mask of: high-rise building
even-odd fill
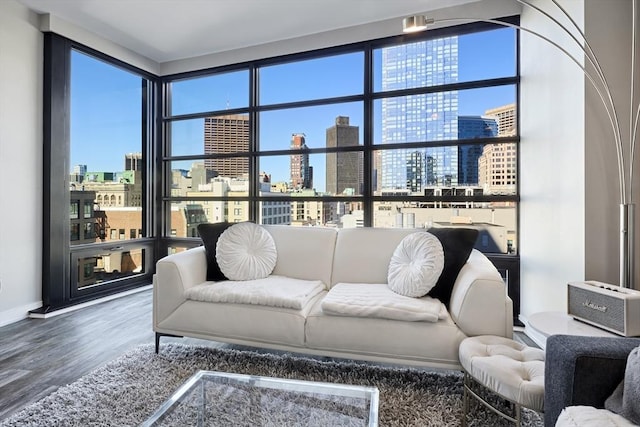
[[[514,143],[508,143],[504,144],[486,144],[479,159],[479,183],[484,189],[485,194],[515,194],[516,190],[516,174],[517,166],[516,147]]]
[[[385,98],[381,100],[382,143],[422,142],[426,141],[455,140],[458,136],[458,95],[457,90],[437,93]],[[394,90],[456,83],[458,79],[458,36],[452,36],[437,39],[406,44],[382,49],[382,90]],[[424,155],[417,155],[415,149],[383,150],[382,155],[382,165],[377,177],[381,185],[382,191],[414,188],[418,190],[427,185],[457,185],[458,177],[458,148],[444,146],[423,148],[416,150]],[[433,173],[426,173],[431,166]]]
[[[484,145],[476,144],[469,144],[458,146],[458,185],[478,185],[479,181],[478,168],[478,160],[482,154]],[[490,138],[496,137],[498,133],[498,125],[495,117],[487,116],[458,116],[458,139]]]
[[[292,134],[290,149],[296,152],[296,154],[290,154],[290,179],[291,187],[296,190],[313,188],[312,173],[312,168],[309,163],[309,151],[305,141],[305,135],[302,133]]]
[[[249,119],[247,115],[222,115],[224,116],[205,117],[204,130],[204,154],[225,154],[249,151]],[[248,177],[249,169],[248,157],[221,157],[223,158],[205,159],[205,168],[213,171],[214,176],[218,176],[231,178]]]
[[[382,183],[380,177],[381,177],[382,163],[382,151],[378,150],[373,152],[373,161],[374,161],[372,182],[373,190],[375,195],[380,195],[382,188]]]
[[[514,136],[517,130],[516,104],[509,104],[504,106],[499,107],[485,111],[485,116],[490,116],[495,117],[498,125],[498,136]]]
[[[478,161],[479,165],[479,184],[483,187],[486,194],[515,194],[516,190],[517,154],[517,148],[515,143],[505,143],[503,144],[491,144],[487,145],[483,148],[483,152]],[[485,115],[494,118],[497,122],[497,137],[515,136],[517,132],[516,123],[516,104],[510,104],[485,111]]]
[[[338,152],[338,153],[326,153],[326,192],[335,195],[345,193],[358,194],[362,194],[362,156],[361,152]],[[335,119],[335,125],[326,129],[326,148],[339,147],[359,146],[359,127],[350,125],[349,122],[349,117],[339,116]]]

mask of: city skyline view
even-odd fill
[[[124,153],[141,152],[139,120],[141,84],[139,76],[120,72],[112,73],[96,59],[74,52],[71,66],[79,70],[72,86],[72,118],[71,139],[72,144],[70,169],[79,164],[86,165],[89,171],[124,171],[123,158]],[[362,55],[358,53],[270,67],[261,70],[261,103],[279,103],[319,97],[351,95],[362,91]],[[352,102],[314,107],[276,110],[260,113],[259,140],[261,151],[289,149],[292,134],[304,134],[309,148],[325,147],[326,143],[326,130],[332,126],[338,116],[349,117],[350,124],[359,128],[359,144],[363,143],[362,102]],[[196,111],[243,107],[248,105],[247,71],[229,73],[213,81],[208,89],[206,83],[199,78],[197,88],[193,79],[173,82],[172,114],[188,114]],[[482,48],[498,43],[513,43],[513,30],[501,29],[474,34],[470,37],[459,37],[459,81],[473,80],[513,74],[514,58],[497,57],[492,59]],[[515,90],[511,85],[458,91],[458,116],[481,116],[489,109],[515,103]],[[172,155],[192,155],[203,154],[203,119],[173,121],[171,131],[175,142],[172,146]],[[259,170],[272,176],[272,182],[290,181],[289,156],[261,157]],[[314,187],[321,192],[325,190],[326,154],[312,154],[309,159],[314,171]],[[374,104],[374,144],[382,142],[382,107]],[[382,72],[374,73],[374,89],[382,90]],[[173,162],[172,169],[189,169],[193,162]],[[374,56],[374,63],[381,64],[382,49],[377,49]],[[305,84],[310,79],[317,80],[319,84]],[[95,80],[106,83],[96,88]],[[483,66],[479,67],[467,66],[472,62]],[[85,91],[91,90],[92,97],[85,96]]]

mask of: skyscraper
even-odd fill
[[[479,184],[483,186],[486,194],[515,194],[516,190],[517,154],[516,143],[505,143],[503,144],[493,144],[485,146],[479,160]],[[499,107],[485,111],[486,115],[494,118],[497,122],[497,136],[503,137],[516,135],[517,130],[516,125],[517,121],[515,104],[509,104],[504,106]]]
[[[498,124],[498,136],[514,136],[516,133],[516,104],[509,104],[507,105],[495,108],[485,111],[485,115],[494,117]]]
[[[362,180],[361,176],[362,162],[362,157],[361,152],[326,153],[326,192],[330,194],[341,194],[346,191],[355,194],[361,194],[362,190]],[[339,116],[335,119],[335,125],[326,129],[326,147],[346,147],[359,145],[359,127],[349,125],[349,117]]]
[[[460,145],[458,151],[458,185],[478,185],[479,181],[478,166],[478,160],[482,154],[484,145],[474,144]],[[463,139],[486,138],[496,137],[498,134],[498,125],[495,117],[487,116],[458,116],[458,138]]]
[[[443,92],[382,99],[382,143],[420,142],[456,139],[458,130],[458,91]],[[407,44],[382,49],[382,90],[394,90],[456,83],[458,79],[458,36],[453,36]],[[408,189],[419,192],[426,185],[456,185],[458,181],[458,153],[456,147],[428,147],[415,150],[383,150],[382,155],[382,165],[377,177],[383,190]],[[432,173],[426,173],[431,167]]]
[[[222,115],[224,116],[205,117],[204,130],[204,154],[217,154],[243,152],[248,151],[249,145],[249,119],[247,115]],[[226,158],[205,159],[205,169],[212,170],[215,176],[220,176],[233,178],[242,177],[248,177],[248,157],[224,157]]]
[[[309,159],[308,148],[305,141],[305,134],[301,133],[292,134],[290,149],[297,152],[296,154],[290,154],[290,181],[292,189],[309,189],[313,188],[312,175],[312,169],[309,163]]]

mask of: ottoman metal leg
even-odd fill
[[[467,418],[469,410],[469,399],[468,386],[469,376],[465,371],[463,382],[463,413],[461,423],[461,427],[467,427]]]
[[[469,410],[469,395],[473,396],[477,401],[490,410],[501,417],[514,423],[517,427],[521,427],[521,405],[516,402],[514,402],[501,396],[500,397],[508,402],[513,409],[513,416],[512,416],[501,411],[486,400],[472,389],[472,382],[483,388],[486,392],[493,393],[493,392],[481,384],[474,380],[472,376],[465,371],[464,370],[463,391],[463,410],[462,427],[466,427],[467,423],[467,418]]]

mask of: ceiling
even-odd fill
[[[478,0],[16,0],[38,13],[48,13],[118,44],[159,63],[236,49],[390,19],[473,2]]]

